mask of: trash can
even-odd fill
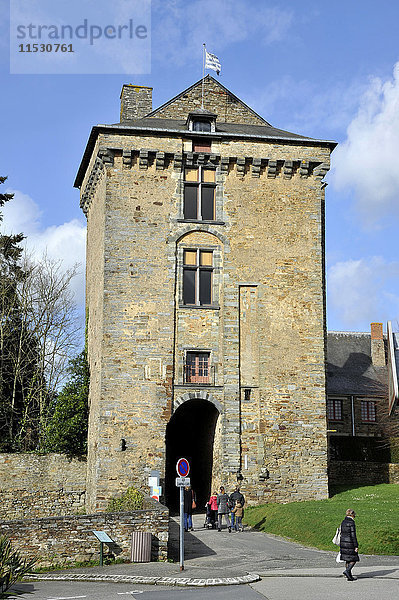
[[[151,562],[151,542],[152,534],[149,532],[135,531],[132,533],[131,556],[131,562]]]

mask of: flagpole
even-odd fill
[[[201,107],[203,110],[204,106],[204,87],[205,69],[205,43],[203,43],[203,69],[202,88],[202,100]]]

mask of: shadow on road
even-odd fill
[[[185,546],[184,550],[185,560],[204,557],[207,556],[216,555],[216,552],[196,537],[189,532],[185,532],[184,537],[184,542]],[[179,525],[174,519],[170,519],[169,524],[168,558],[179,562]]]
[[[9,599],[16,598],[21,595],[26,594],[32,593],[36,590],[34,584],[26,583],[17,583],[12,586],[8,591],[3,593],[3,596],[0,595],[0,598]]]
[[[364,579],[369,578],[380,577],[392,574],[397,572],[397,569],[393,569],[389,570],[382,570],[370,572],[362,573],[357,574],[354,570],[354,574],[359,578],[357,579]]]

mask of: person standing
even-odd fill
[[[220,533],[222,526],[222,518],[224,514],[228,529],[230,534],[231,528],[228,515],[229,513],[229,497],[227,493],[226,494],[225,489],[222,485],[220,488],[220,492],[217,496],[218,518],[218,530]]]
[[[242,519],[243,515],[243,509],[241,503],[237,499],[235,506],[232,511],[232,517],[235,516],[235,528],[236,532],[243,531]]]
[[[186,532],[189,530],[193,531],[193,527],[192,518],[193,508],[195,504],[195,496],[193,491],[190,486],[186,486],[184,490],[184,528]]]
[[[208,504],[210,515],[209,523],[212,527],[212,529],[216,528],[216,520],[218,511],[217,498],[217,494],[215,491],[210,497],[208,503]]]
[[[340,557],[342,561],[345,561],[347,567],[343,573],[346,577],[348,581],[353,581],[357,579],[352,576],[351,571],[355,564],[355,563],[359,561],[358,548],[358,543],[356,534],[355,517],[356,516],[355,511],[347,508],[345,517],[341,524],[340,547]]]
[[[234,491],[230,496],[229,501],[229,505],[232,510],[236,506],[237,500],[241,505],[241,507],[243,507],[245,503],[245,499],[243,495],[240,491],[240,488],[238,484],[235,487]],[[234,531],[235,525],[235,516],[236,516],[233,510],[231,512],[231,527]]]

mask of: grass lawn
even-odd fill
[[[296,502],[285,504],[268,504],[246,508],[244,521],[251,526],[263,531],[285,537],[309,546],[325,550],[337,551],[338,547],[331,542],[337,527],[344,517],[347,508],[353,508],[356,513],[356,527],[360,553],[367,554],[399,555],[399,485],[393,484],[382,484],[380,485],[352,488],[340,491],[327,500],[316,501]]]

